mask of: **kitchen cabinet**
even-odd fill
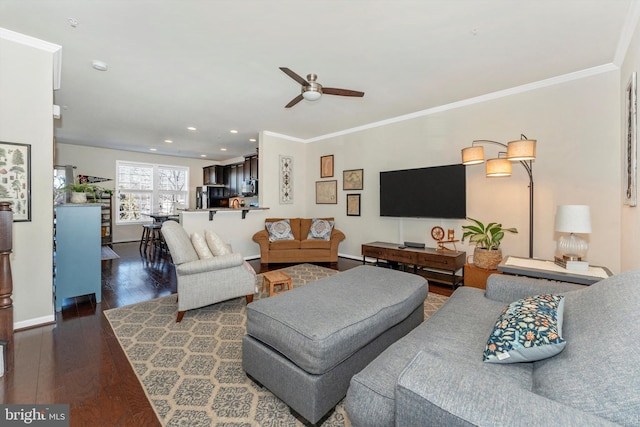
[[[249,156],[245,158],[243,173],[244,177],[244,181],[253,180],[258,180],[258,158],[257,154],[252,156]]]
[[[254,195],[257,195],[258,163],[258,155],[251,155],[244,158],[244,162],[237,164],[223,166],[219,165],[213,165],[203,168],[203,185],[224,185],[228,190],[229,197],[234,197],[242,195],[243,188],[253,188]],[[244,184],[249,181],[253,181],[250,186]]]
[[[203,168],[203,185],[225,184],[224,175],[224,166],[218,165],[211,165]]]
[[[237,184],[238,172],[238,165],[230,165],[227,166],[229,173],[229,181],[228,179],[230,197],[236,197],[239,193],[239,188]]]

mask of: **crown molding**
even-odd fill
[[[263,131],[263,135],[271,136],[296,142],[306,143],[311,141],[291,136],[270,131]]]
[[[57,91],[60,87],[62,60],[62,46],[39,39],[19,33],[0,27],[0,38],[51,53],[53,61],[53,89]]]
[[[640,18],[640,2],[634,1],[631,4],[621,31],[613,62],[616,66],[621,67],[626,56],[639,20]]]
[[[392,118],[344,130],[307,139],[301,141],[305,143],[310,143],[345,135],[370,129],[447,111],[514,95],[589,77],[601,74],[619,70],[619,67],[612,63],[602,65],[590,68],[519,86],[494,92],[463,100]]]

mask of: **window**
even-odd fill
[[[116,182],[116,210],[118,214],[116,218],[116,224],[122,224],[144,222],[149,220],[148,213],[173,213],[178,206],[187,206],[188,194],[189,168],[187,167],[117,161]]]

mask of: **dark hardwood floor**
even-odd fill
[[[97,304],[93,296],[66,299],[61,312],[57,313],[55,324],[15,332],[15,366],[0,379],[0,402],[7,404],[47,404],[64,403],[70,405],[70,426],[155,426],[160,425],[133,371],[102,312],[109,309],[136,303],[171,294],[176,292],[175,273],[169,257],[158,257],[152,262],[140,254],[137,242],[114,244],[113,248],[120,258],[115,260],[102,261],[102,302]],[[336,265],[318,264],[341,271],[360,265],[360,261],[341,258]],[[281,264],[262,267],[258,259],[249,262],[257,272],[287,267]],[[448,288],[431,286],[429,290],[445,294],[452,293]]]

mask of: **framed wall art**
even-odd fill
[[[354,170],[343,170],[343,190],[363,190],[363,169],[356,169]]]
[[[293,204],[293,158],[290,156],[279,155],[279,171],[280,175],[279,190],[279,204]]]
[[[327,155],[320,158],[320,172],[321,170],[320,176],[321,178],[334,177],[334,155]]]
[[[624,149],[625,154],[624,173],[624,204],[631,206],[637,206],[637,73],[633,72],[627,85],[625,98],[626,108],[626,137]]]
[[[361,204],[361,194],[347,194],[347,204],[346,202],[347,208],[347,216],[360,216]]]
[[[337,180],[332,180],[330,181],[316,181],[316,204],[337,204]]]
[[[6,142],[0,142],[0,201],[7,201],[12,203],[11,207],[13,214],[13,218],[14,222],[18,222],[31,221],[31,177],[30,154],[31,146],[27,144],[22,144]]]

